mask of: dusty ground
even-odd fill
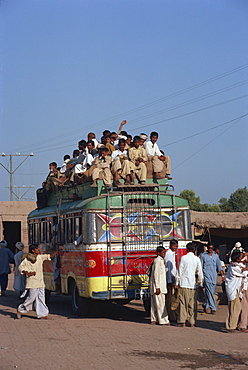
[[[52,296],[50,304],[50,320],[37,320],[33,311],[27,314],[20,320],[16,320],[16,308],[20,302],[15,292],[11,289],[12,284],[10,280],[7,298],[0,296],[0,370],[12,369],[27,370],[43,369],[47,370],[68,369],[74,370],[87,369],[152,369],[232,369],[239,370],[248,369],[248,334],[241,333],[229,334],[224,331],[227,306],[220,306],[216,315],[203,315],[200,304],[198,317],[197,328],[179,328],[175,326],[166,327],[149,325],[149,317],[146,317],[141,301],[134,301],[124,307],[114,304],[101,305],[100,310],[93,313],[90,318],[85,319],[76,317],[71,313],[70,304],[70,297],[62,296]]]

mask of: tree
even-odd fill
[[[189,205],[191,210],[200,211],[201,206],[200,201],[200,197],[196,197],[196,195],[194,191],[193,190],[189,190],[185,189],[180,194],[180,196],[188,201]]]
[[[230,195],[229,199],[225,198],[221,198],[219,201],[221,211],[224,212],[248,212],[248,191],[247,187],[243,187],[245,188],[240,188]]]
[[[205,212],[220,212],[220,206],[217,204],[206,204],[208,203],[201,204],[200,201],[200,197],[197,197],[194,191],[192,190],[186,190],[188,189],[184,190],[180,193],[180,196],[188,201],[189,205],[191,210]]]

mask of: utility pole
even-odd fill
[[[15,155],[11,154],[7,155],[4,153],[2,153],[1,157],[9,157],[9,162],[10,166],[8,170],[7,166],[6,168],[1,162],[0,165],[9,173],[10,177],[10,184],[9,188],[10,192],[10,201],[12,201],[14,200],[13,195],[15,195],[16,196],[13,191],[13,175],[17,170],[26,160],[28,158],[34,155],[33,153],[21,155],[20,153],[16,153]],[[25,157],[21,163],[13,170],[13,158],[14,156],[23,157]]]
[[[18,201],[25,200],[34,200],[34,198],[29,198],[25,197],[24,199],[24,197],[30,189],[34,188],[34,185],[29,186],[29,187],[24,185],[20,186],[13,185],[15,186],[12,187],[15,189],[17,189],[17,194],[16,194],[13,189],[13,193]],[[23,189],[27,189],[21,196],[20,191],[21,190],[25,190]],[[9,187],[5,187],[9,189],[11,188]]]

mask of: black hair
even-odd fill
[[[86,143],[88,144],[86,145],[91,144],[95,147],[95,144],[93,140],[90,140]]]
[[[156,252],[159,253],[163,251],[164,250],[166,249],[162,246],[158,246],[156,249]]]
[[[215,247],[214,243],[210,241],[207,243],[207,247],[211,246]]]
[[[129,134],[128,133],[127,138],[130,138],[132,141],[132,135]]]
[[[171,241],[170,239],[170,245],[178,245],[178,241],[176,239],[172,239]]]
[[[231,261],[233,262],[237,262],[237,261],[240,257],[241,253],[238,251],[234,251],[231,256]]]
[[[101,150],[103,152],[108,152],[108,148],[104,147],[102,147],[98,149]]]
[[[126,136],[127,136],[127,132],[125,131],[121,131],[120,134]]]
[[[34,249],[38,248],[38,244],[32,244],[30,245],[29,246],[29,253],[32,253]]]
[[[134,135],[133,141],[140,141],[140,137],[136,135],[135,137]]]
[[[194,252],[195,250],[195,245],[191,242],[189,243],[187,243],[186,247],[189,252]]]
[[[57,163],[56,162],[52,162],[48,165],[50,166],[51,165],[56,167],[57,169]]]
[[[68,155],[64,155],[64,162],[66,159],[70,159],[70,155],[66,154]]]
[[[77,155],[78,157],[79,153],[79,151],[80,150],[77,149],[73,150],[73,155]]]
[[[126,143],[125,139],[119,139],[118,144],[119,146],[120,143],[124,143],[125,144]]]
[[[84,140],[82,140],[78,142],[78,146],[82,146],[86,148],[87,144],[86,140],[82,139]]]
[[[103,132],[103,136],[107,136],[105,135],[110,134],[110,131],[108,130],[104,130]]]
[[[151,137],[155,136],[158,137],[158,133],[156,132],[151,132],[150,137]]]

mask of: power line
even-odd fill
[[[229,100],[212,105],[202,108],[186,113],[176,116],[169,118],[156,122],[141,126],[134,129],[130,129],[129,131],[133,131],[136,130],[136,131],[145,127],[153,126],[154,125],[172,120],[174,120],[180,118],[202,111],[218,106],[234,101],[248,96],[248,94],[246,94]]]
[[[236,122],[234,122],[231,126],[226,129],[221,133],[215,137],[215,138],[210,141],[205,145],[198,150],[183,161],[178,165],[175,168],[174,166],[174,170],[181,166],[183,164],[187,161],[193,157],[208,146],[210,144],[216,140],[226,132],[239,122],[243,117],[239,117],[241,118],[238,118]],[[247,115],[246,113],[245,117]]]
[[[218,90],[201,96],[173,106],[164,109],[138,118],[132,121],[133,122],[137,122],[163,113],[166,112],[173,110],[189,105],[193,103],[198,102],[207,98],[209,98],[219,94],[241,86],[247,84],[248,80],[245,80],[243,81]]]
[[[227,101],[222,102],[211,105],[207,107],[202,108],[186,113],[172,117],[159,121],[140,126],[133,129],[130,129],[129,132],[136,131],[137,131],[146,127],[154,126],[155,125],[173,120],[187,116],[198,112],[213,108],[214,107],[222,105],[248,96],[248,94],[242,96],[227,100]],[[35,152],[36,154],[48,152],[56,150],[61,149],[71,148],[71,145],[65,145],[67,146],[62,145],[62,146],[55,147],[44,150],[37,151]]]
[[[223,123],[215,126],[211,128],[205,130],[189,136],[175,141],[168,144],[165,144],[159,147],[162,147],[160,148],[173,145],[186,140],[191,138],[202,134],[215,129],[220,127],[237,120],[238,119],[240,119],[248,115],[248,113],[247,113],[243,115],[235,118],[226,122]]]
[[[35,143],[34,145],[37,145],[54,141],[69,135],[76,134],[93,126],[95,127],[123,116],[134,113],[138,111],[149,107],[159,103],[163,101],[168,100],[172,98],[180,95],[205,85],[209,83],[230,75],[234,73],[238,72],[248,67],[248,63],[245,64],[233,69],[211,78],[190,87],[181,90],[177,92],[151,102],[138,107],[117,115],[111,117],[92,124],[83,128],[77,129],[57,136],[53,138],[47,139],[40,142]],[[28,147],[21,147],[17,149],[24,150]]]

